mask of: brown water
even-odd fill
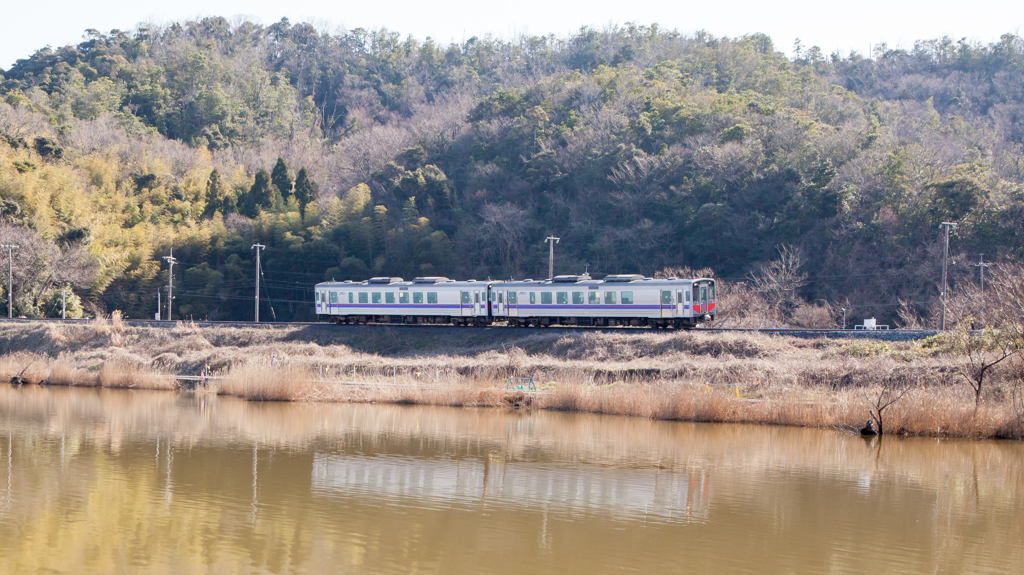
[[[887,439],[871,442],[829,431],[747,426],[658,422],[626,418],[554,413],[514,413],[495,410],[370,405],[265,404],[186,394],[2,386],[0,390],[0,573],[510,573],[1024,573],[1024,443]]]

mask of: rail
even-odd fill
[[[327,322],[267,322],[200,320],[174,320],[122,319],[122,323],[128,327],[188,328],[223,327],[253,329],[269,329],[293,327],[318,327],[328,329],[368,329],[389,328],[430,330],[451,329],[456,330],[474,329],[443,324],[413,324],[387,323],[356,325],[337,325]],[[773,335],[790,335],[800,337],[827,336],[869,338],[881,338],[904,337],[908,339],[920,339],[942,333],[938,330],[892,329],[861,330],[849,329],[771,328],[698,327],[691,331],[709,333],[721,332],[748,333],[759,333]],[[541,330],[569,332],[577,331],[659,333],[647,327],[633,326],[608,327],[604,326],[554,326],[534,329]],[[11,318],[0,318],[0,323],[49,323],[77,325],[93,323],[93,319]],[[508,329],[502,326],[482,326],[475,329]],[[980,329],[971,332],[980,334]]]

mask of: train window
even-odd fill
[[[511,290],[508,294],[507,299],[507,303],[511,305],[516,305],[517,303],[517,296],[516,292],[512,291]]]
[[[534,292],[530,292],[529,296],[529,300],[530,304],[536,304],[536,293]]]
[[[686,302],[690,302],[690,292],[686,290],[685,295]]]
[[[672,296],[671,291],[663,290],[661,293],[661,303],[664,305],[668,305],[672,303]]]
[[[497,301],[496,300],[496,292],[492,292],[489,292],[490,301],[493,302]]]
[[[427,295],[427,303],[432,304],[436,304],[437,302],[437,292],[428,292]]]
[[[572,292],[572,303],[575,305],[582,305],[584,302],[584,292]]]
[[[711,300],[715,300],[715,285],[716,284],[712,283],[709,286],[709,296]]]
[[[694,284],[693,287],[693,298],[694,302],[699,302],[699,288],[698,284]]]
[[[631,305],[634,303],[633,296],[633,292],[629,291],[622,291],[621,294],[621,303],[625,305]]]
[[[412,300],[414,304],[422,304],[423,302],[423,293],[421,292],[414,292],[412,298],[413,296],[413,300]]]
[[[593,305],[596,304],[600,304],[600,296],[599,292],[595,291],[589,291],[588,294],[588,303]]]
[[[372,303],[377,304],[381,303],[382,299],[381,294],[381,292],[372,292],[371,295],[371,299]]]
[[[364,304],[368,303],[368,293],[366,292],[360,292],[358,295],[358,301],[360,304]]]
[[[394,304],[395,302],[395,294],[392,292],[386,292],[385,295],[385,302],[389,304]]]
[[[475,292],[474,295],[474,299],[475,303],[480,303],[481,301],[480,296],[480,292]]]
[[[604,300],[605,304],[616,304],[616,292],[605,292]]]
[[[336,295],[337,295],[336,292],[330,292],[330,302],[332,303],[336,303],[337,300]]]
[[[552,293],[550,292],[541,292],[541,304],[551,304],[552,302]]]
[[[498,292],[498,302],[499,304],[503,303],[503,294],[500,292]]]
[[[560,305],[568,304],[568,292],[557,292],[557,303]]]
[[[466,291],[462,291],[461,294],[461,303],[464,304],[470,304],[471,302],[471,297],[470,292]]]
[[[400,292],[399,295],[399,303],[402,304],[408,304],[409,302],[409,293],[407,292]]]

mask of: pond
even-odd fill
[[[1024,573],[1024,443],[878,438],[870,441],[832,431],[775,427],[667,422],[598,415],[389,405],[257,403],[205,394],[0,386],[0,572],[125,573],[622,573]]]

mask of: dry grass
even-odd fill
[[[316,385],[307,369],[303,367],[276,366],[264,361],[250,361],[234,367],[225,375],[218,388],[218,394],[230,395],[258,401],[295,401],[313,399],[311,395],[316,391]]]
[[[167,377],[143,365],[114,360],[95,366],[91,369],[78,367],[72,360],[65,356],[55,358],[24,352],[19,352],[0,357],[0,380],[18,384],[147,389],[162,390],[175,389],[177,386],[173,378]]]
[[[6,381],[19,374],[24,382],[87,386],[173,388],[172,380],[154,377],[160,373],[195,374],[206,364],[223,377],[217,392],[257,400],[324,402],[379,402],[482,407],[524,407],[691,421],[754,423],[848,429],[858,429],[868,417],[870,392],[897,380],[913,388],[912,393],[885,412],[887,433],[965,437],[1023,437],[1024,394],[1020,393],[1024,366],[1012,362],[991,372],[981,406],[976,412],[968,389],[956,372],[961,359],[940,342],[882,343],[871,340],[809,340],[744,333],[617,331],[611,333],[546,330],[461,330],[438,328],[396,331],[385,328],[213,328],[186,323],[171,328],[133,328],[111,318],[88,325],[0,325],[0,341],[6,341],[6,355],[0,356],[0,378]],[[533,377],[540,394],[504,390],[507,377]]]
[[[178,387],[175,381],[143,366],[122,362],[115,361],[105,363],[99,370],[97,376],[97,385],[101,387],[114,388],[162,389],[174,389]]]
[[[799,426],[854,431],[867,419],[869,406],[864,389],[840,390],[801,388],[779,393],[770,398],[752,399],[740,393],[741,386],[723,387],[683,380],[650,384],[623,383],[603,385],[581,382],[553,383],[553,389],[536,393],[506,389],[496,381],[468,381],[456,386],[418,384],[406,377],[365,382],[360,384],[322,381],[315,374],[295,368],[273,368],[254,363],[237,368],[227,376],[219,392],[255,400],[312,401],[386,403],[478,407],[527,408],[628,416],[666,420]],[[924,436],[987,438],[1024,438],[1024,413],[1011,402],[989,402],[976,412],[970,397],[957,388],[929,387],[919,389],[885,413],[886,429],[893,434]]]

